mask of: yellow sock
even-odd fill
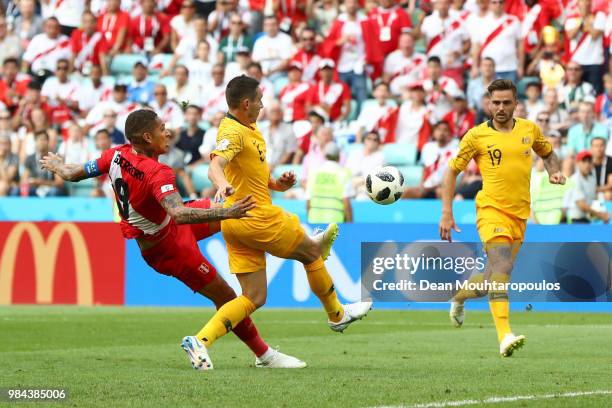
[[[246,296],[242,295],[223,305],[196,335],[203,343],[206,347],[210,347],[216,340],[232,330],[237,324],[256,310],[255,305]]]
[[[454,297],[453,300],[459,302],[463,302],[467,299],[483,297],[485,295],[478,290],[470,289],[460,289]],[[478,273],[471,276],[468,280],[468,284],[482,283],[484,278],[484,274]]]
[[[489,303],[490,309],[495,325],[498,337],[498,341],[501,342],[506,334],[511,333],[511,330],[509,322],[509,303],[507,291],[500,290],[498,291],[489,291]],[[503,274],[497,274],[493,273],[491,277],[490,281],[494,282],[505,283],[509,282],[509,275]]]
[[[324,264],[323,260],[320,258],[310,264],[304,266],[307,273],[307,278],[311,289],[321,302],[331,321],[336,322],[340,321],[343,316],[343,309],[337,297],[332,280]]]

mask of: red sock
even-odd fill
[[[267,351],[269,347],[265,342],[260,336],[253,322],[250,317],[243,320],[237,325],[232,329],[233,333],[251,349],[256,356],[259,357]]]

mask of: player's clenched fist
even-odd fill
[[[277,188],[278,186],[278,191],[285,191],[289,189],[295,185],[296,181],[296,177],[294,172],[293,171],[283,172],[282,175],[276,180]]]
[[[566,181],[566,179],[564,175],[561,172],[557,172],[552,174],[549,176],[549,182],[552,184],[557,184],[564,185]]]
[[[243,198],[235,202],[232,206],[227,209],[228,213],[228,218],[241,218],[251,216],[247,212],[255,207],[255,201],[253,200],[251,195],[248,195]]]
[[[235,191],[234,187],[230,184],[226,184],[219,187],[216,193],[214,198],[215,202],[221,202],[225,200],[225,198],[229,197],[235,193]]]

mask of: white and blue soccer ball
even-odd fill
[[[396,202],[401,196],[403,191],[404,179],[403,175],[396,167],[390,166],[383,166],[375,169],[367,175],[365,180],[366,190],[370,198],[377,204],[386,205]]]

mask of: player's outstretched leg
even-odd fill
[[[457,328],[461,327],[464,321],[465,315],[465,311],[464,302],[468,299],[482,297],[486,295],[486,292],[482,292],[476,289],[469,289],[468,288],[459,290],[452,300],[449,315],[450,320],[452,325]],[[482,273],[478,273],[471,276],[468,280],[468,285],[478,284],[482,284],[484,275]]]
[[[339,229],[337,223],[330,223],[327,228],[311,238],[318,243],[320,248],[321,253],[321,257],[325,262],[329,256],[332,247],[339,234]]]
[[[343,305],[339,302],[332,279],[329,274],[321,257],[321,246],[306,234],[303,239],[297,247],[287,258],[298,260],[303,263],[307,274],[307,278],[311,289],[321,302],[328,316],[328,323],[331,329],[335,331],[342,332],[352,323],[363,318],[368,313],[372,306],[372,302],[359,302],[351,304]]]

